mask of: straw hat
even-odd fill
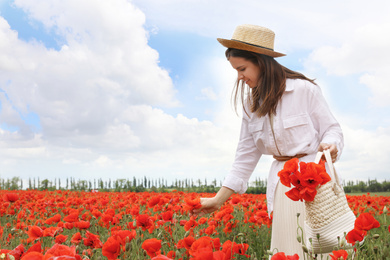
[[[278,57],[285,56],[285,54],[279,53],[274,51],[274,43],[275,33],[271,30],[267,28],[259,26],[246,24],[237,26],[234,32],[231,40],[226,39],[218,38],[217,39],[222,45],[228,48],[232,48],[249,51],[253,52],[267,55],[273,57]]]

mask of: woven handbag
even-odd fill
[[[341,242],[344,238],[346,233],[347,233],[353,229],[356,217],[349,207],[343,188],[341,186],[333,164],[329,150],[325,150],[324,152],[318,152],[314,163],[319,163],[322,156],[324,154],[329,168],[331,180],[317,189],[317,194],[313,201],[305,201],[305,233],[306,245],[309,251],[315,254],[325,253],[329,253],[333,251],[335,247],[339,246],[339,238]],[[346,243],[347,247],[351,247],[352,246]],[[311,243],[309,240],[311,237]]]

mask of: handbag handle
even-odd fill
[[[318,164],[319,163],[322,156],[323,155],[325,155],[325,158],[328,165],[329,166],[330,174],[331,179],[338,185],[340,186],[340,182],[338,176],[335,171],[335,168],[333,164],[329,149],[328,149],[321,152],[317,152],[316,158],[315,158],[314,162]]]

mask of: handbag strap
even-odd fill
[[[321,152],[317,152],[317,153],[316,157],[314,161],[315,163],[319,163],[322,156],[323,155],[325,155],[326,163],[328,164],[330,172],[330,176],[333,181],[340,186],[340,182],[337,174],[336,173],[335,168],[333,164],[329,149],[328,149]]]

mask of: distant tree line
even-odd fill
[[[57,178],[53,180],[36,178],[29,178],[28,181],[22,179],[18,177],[14,177],[11,179],[4,179],[0,178],[0,189],[13,190],[29,189],[32,190],[66,190],[89,191],[95,190],[102,191],[116,191],[114,192],[129,191],[136,192],[149,191],[164,192],[172,190],[202,192],[217,192],[222,183],[218,184],[216,179],[210,182],[206,179],[203,181],[199,179],[195,180],[191,179],[177,180],[177,179],[169,183],[165,178],[151,179],[146,177],[140,178],[133,177],[132,179],[119,179],[113,180],[109,179],[105,180],[101,179],[83,180],[72,178],[67,178],[64,180]]]
[[[347,193],[359,193],[364,192],[362,193],[369,192],[390,192],[390,181],[384,180],[386,181],[378,182],[376,179],[372,180],[368,179],[368,181],[347,181],[344,185],[344,191]]]
[[[29,178],[27,182],[18,177],[14,177],[11,179],[4,179],[0,178],[0,189],[9,190],[20,190],[24,189],[37,190],[63,190],[86,191],[98,190],[99,191],[109,191],[120,192],[124,191],[139,192],[145,191],[166,192],[174,190],[193,192],[201,192],[214,193],[218,191],[222,184],[220,180],[218,184],[216,179],[210,182],[206,179],[203,181],[199,179],[195,180],[191,179],[177,180],[171,181],[168,185],[168,181],[164,178],[152,179],[146,177],[140,178],[133,177],[132,180],[128,179],[105,180],[101,179],[83,180],[72,178],[67,178],[63,180],[56,178],[54,180],[35,178]],[[347,181],[344,185],[344,189],[346,193],[384,192],[390,192],[390,182],[386,180],[382,182],[370,179],[367,181]],[[267,181],[257,178],[249,184],[246,193],[253,194],[266,194]]]

